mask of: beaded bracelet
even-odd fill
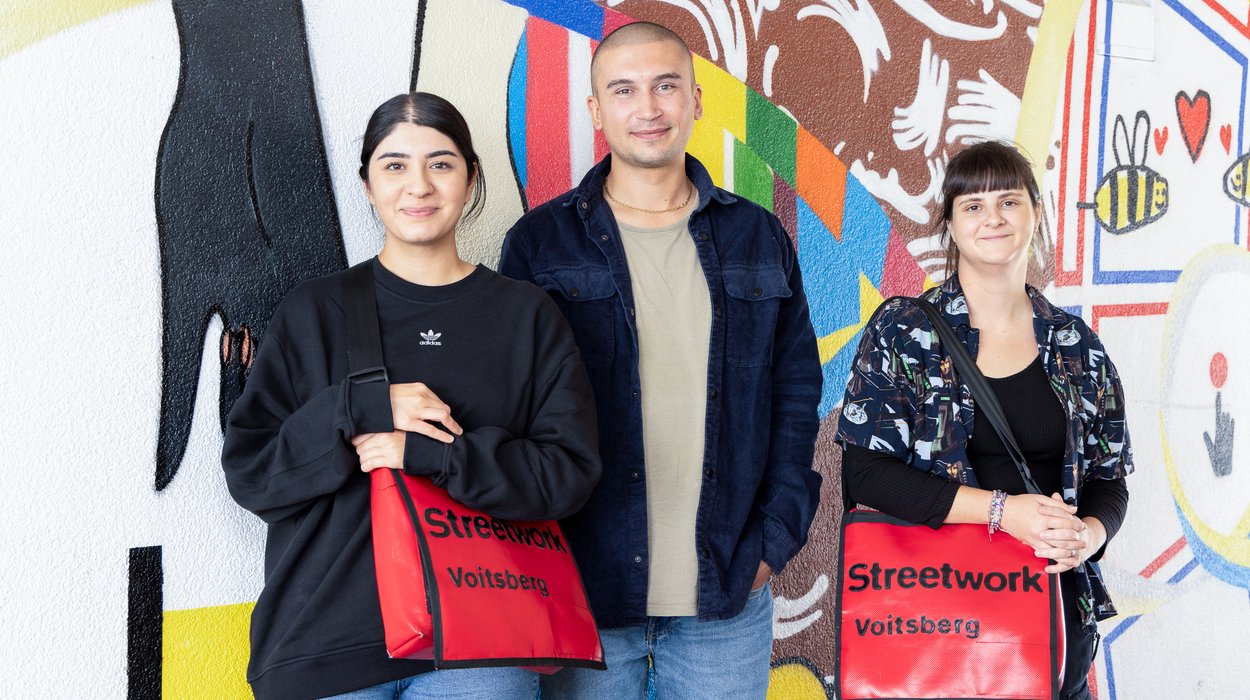
[[[992,492],[991,504],[989,506],[987,526],[989,539],[992,540],[993,534],[1000,529],[1007,494],[1001,490],[996,490]]]

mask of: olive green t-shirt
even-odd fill
[[[698,566],[695,529],[703,469],[711,312],[710,291],[685,220],[664,229],[643,229],[620,225],[633,291],[638,338],[648,523],[649,569],[647,616],[690,616],[698,614]]]

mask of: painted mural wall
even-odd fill
[[[865,320],[882,298],[939,282],[943,270],[930,214],[948,156],[971,139],[1011,138],[1030,154],[1045,185],[1044,247],[1029,274],[1058,303],[1083,315],[1101,335],[1125,379],[1137,463],[1129,517],[1103,565],[1122,615],[1106,622],[1093,680],[1099,699],[1250,697],[1250,450],[1237,440],[1250,380],[1250,328],[1239,320],[1250,285],[1250,119],[1246,118],[1250,4],[1245,0],[984,0],[928,3],[912,0],[408,0],[359,6],[327,0],[0,1],[0,219],[9,266],[0,281],[4,326],[0,363],[6,395],[0,592],[7,622],[0,631],[2,694],[18,697],[246,698],[247,616],[261,585],[264,528],[228,497],[219,465],[222,417],[240,390],[274,304],[297,282],[370,257],[382,238],[355,176],[361,132],[374,105],[413,86],[445,95],[467,113],[488,174],[488,210],[461,235],[464,256],[494,265],[503,231],[520,213],[570,187],[606,150],[585,113],[590,52],[602,34],[633,17],[661,22],[688,38],[707,107],[690,147],[722,185],[777,212],[797,244],[826,373],[817,468],[828,477],[810,545],[778,580],[772,694],[783,698],[833,698],[829,686],[839,488],[833,432],[850,358]]]

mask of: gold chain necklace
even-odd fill
[[[652,210],[634,206],[625,203],[617,199],[612,195],[605,182],[604,191],[607,197],[614,203],[626,208],[636,211],[651,214],[664,214],[678,211],[686,207],[691,200],[695,189],[692,182],[688,179],[688,194],[686,199],[680,204],[670,208],[659,210]]]

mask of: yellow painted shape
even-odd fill
[[[1130,617],[1148,614],[1153,612],[1164,605],[1168,601],[1164,599],[1155,599],[1129,595],[1119,589],[1115,591],[1114,603],[1118,613],[1117,617],[1101,624],[1113,626],[1117,620],[1123,620]]]
[[[1133,202],[1134,208],[1134,217],[1133,221],[1141,221],[1147,217],[1146,206],[1147,202],[1153,201],[1153,193],[1147,188],[1147,179],[1144,170],[1138,169],[1131,174],[1137,179],[1138,195],[1137,201]]]
[[[1130,221],[1128,208],[1129,202],[1129,180],[1130,174],[1126,172],[1120,172],[1116,174],[1114,182],[1117,197],[1116,206],[1115,217],[1110,228],[1113,230],[1117,230],[1128,225]]]
[[[245,677],[249,653],[249,624],[254,603],[241,604],[182,610],[166,610],[163,617],[162,670],[162,697],[192,700],[200,698],[208,699],[253,698]]]
[[[771,669],[766,699],[771,700],[826,700],[828,696],[825,690],[823,680],[817,677],[812,670],[801,664],[795,663],[786,663]]]
[[[729,189],[733,185],[725,181],[725,134],[726,130],[740,142],[746,143],[746,86],[716,65],[695,54],[693,58],[696,81],[703,87],[703,117],[695,122],[694,127],[687,151],[703,164],[716,184]]]
[[[124,9],[151,1],[149,0],[11,0],[0,4],[0,60],[44,39],[90,20]]]
[[[1046,3],[1038,26],[1035,47],[1030,59],[1028,72],[1022,97],[1020,115],[1014,138],[1034,164],[1034,173],[1039,183],[1043,181],[1049,145],[1053,132],[1059,98],[1067,63],[1067,56],[1079,14],[1085,3],[1072,0]]]
[[[1096,215],[1098,219],[1105,227],[1114,228],[1111,223],[1111,191],[1114,186],[1114,178],[1108,178],[1104,183],[1095,193]]]
[[[687,146],[687,152],[699,160],[706,169],[715,184],[723,188],[731,189],[733,183],[726,183],[724,163],[725,157],[725,148],[724,131],[721,127],[705,118],[695,122],[691,138]]]
[[[746,86],[736,78],[716,65],[695,54],[693,58],[696,82],[702,87],[704,113],[702,121],[715,124],[719,127],[728,131],[740,142],[746,143]]]
[[[867,277],[861,272],[859,276],[860,320],[856,323],[833,332],[817,340],[821,365],[826,364],[830,360],[863,329],[872,315],[884,300],[881,294]]]

